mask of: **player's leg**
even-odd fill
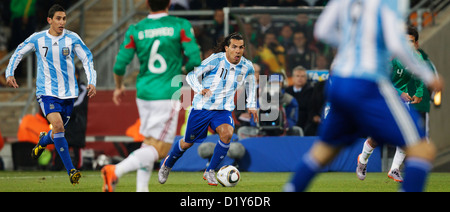
[[[183,138],[178,140],[172,145],[172,150],[168,153],[163,162],[158,173],[158,180],[160,184],[164,184],[167,180],[170,172],[173,166],[179,158],[183,155],[185,151],[191,147],[194,143],[186,143]]]
[[[44,114],[52,126],[52,132],[48,135],[50,139],[53,137],[53,142],[55,146],[55,149],[58,153],[66,169],[69,176],[70,182],[73,184],[77,184],[81,174],[78,170],[76,170],[70,158],[68,142],[65,138],[65,126],[68,122],[73,109],[74,99],[60,99],[53,97],[43,96],[39,97],[38,101]]]
[[[78,181],[81,176],[80,172],[77,170],[75,168],[70,157],[68,142],[65,138],[64,122],[59,112],[54,112],[47,115],[47,118],[52,125],[53,126],[52,130],[53,138],[55,149],[58,153],[66,169],[72,184],[78,184]]]
[[[153,146],[156,150],[158,154],[157,159],[161,159],[166,156],[171,148],[175,138],[178,120],[178,115],[181,105],[179,101],[169,100],[160,100],[156,101],[151,101],[148,103],[150,107],[143,108],[141,103],[139,107],[140,111],[141,122],[140,133],[146,137],[143,142],[144,144]],[[148,185],[155,160],[152,160],[150,166],[144,167],[137,170],[136,184],[138,193],[148,191]],[[148,108],[152,110],[145,112]],[[145,120],[143,124],[143,120]]]
[[[366,175],[367,166],[368,160],[370,156],[373,152],[377,145],[375,141],[371,138],[369,137],[364,143],[362,153],[358,156],[357,161],[357,165],[356,172],[358,179],[363,180],[365,179]]]
[[[359,162],[365,164],[367,164],[370,156],[373,152],[374,149],[378,146],[376,142],[371,138],[369,137],[364,143],[362,152],[361,153],[359,157]]]
[[[230,146],[230,142],[233,135],[233,132],[234,128],[232,125],[228,124],[222,124],[216,128],[215,131],[217,132],[219,136],[219,140],[215,147],[211,160],[208,167],[207,167],[206,171],[215,170],[219,164],[223,161],[224,157],[226,156]]]
[[[211,160],[202,177],[207,181],[209,185],[217,186],[218,183],[215,176],[215,170],[223,160],[227,154],[230,147],[231,137],[232,139],[234,128],[234,124],[231,112],[226,110],[222,111],[213,111],[215,114],[213,119],[211,122],[211,128],[216,130],[215,131],[219,136],[219,140],[215,146]]]
[[[367,124],[371,124],[371,130],[377,134],[372,137],[379,142],[386,142],[393,145],[402,147],[406,151],[405,170],[405,176],[401,188],[404,191],[422,191],[424,187],[428,173],[432,167],[431,163],[435,156],[435,148],[433,144],[426,142],[425,130],[420,121],[419,116],[416,111],[407,109],[404,104],[402,104],[392,89],[392,85],[388,82],[379,84],[379,90],[385,104],[376,103],[378,109],[386,111],[376,111],[373,113],[380,115],[379,119],[380,121],[375,120]]]
[[[329,112],[326,118],[319,129],[320,140],[313,145],[309,152],[305,154],[297,167],[295,172],[290,181],[284,186],[284,191],[297,192],[305,190],[317,173],[337,155],[341,147],[354,142],[360,136],[360,129],[355,120],[355,116],[359,116],[360,111],[355,110],[363,106],[359,106],[359,95],[364,96],[367,92],[364,87],[359,86],[354,80],[333,77],[332,80],[333,83],[328,90],[328,100],[331,104]],[[348,95],[350,93],[353,95]]]
[[[48,133],[46,132],[40,132],[39,136],[39,140],[35,147],[33,147],[31,153],[31,157],[34,159],[38,159],[40,156],[45,150],[47,145],[49,144],[53,144],[52,131],[51,129]]]
[[[404,160],[406,156],[406,154],[402,148],[398,147],[396,147],[396,150],[391,167],[388,173],[388,177],[392,179],[397,182],[403,182],[403,178],[400,171],[400,167]]]
[[[432,161],[434,160],[436,153],[436,148],[432,142],[428,142],[428,138],[424,138],[419,142],[410,146],[406,147],[406,153],[407,157],[405,161],[405,166],[404,171],[405,175],[404,180],[401,187],[401,191],[410,192],[418,192],[423,191],[428,174],[432,167]]]
[[[32,149],[31,156],[34,159],[38,159],[42,153],[47,148],[45,147],[49,144],[53,144],[53,141],[52,130],[48,131],[50,132],[41,132],[40,131],[38,144]],[[54,110],[50,110],[50,106],[48,105],[47,101],[43,101],[47,98],[43,97],[38,97],[37,100],[40,106],[40,109],[44,115],[45,116],[49,113],[53,111]]]
[[[151,175],[151,171],[153,170],[153,166],[154,162],[158,159],[158,152],[153,146],[143,143],[141,147],[133,152],[126,158],[119,163],[115,165],[107,165],[101,169],[102,177],[104,182],[102,191],[107,192],[114,192],[116,184],[118,183],[119,178],[129,172],[138,170],[143,169],[143,176],[140,176],[140,178],[145,184],[144,186],[142,182],[137,183],[137,191],[148,191],[148,181]]]
[[[313,146],[309,152],[305,154],[296,169],[296,171],[291,178],[290,182],[285,185],[284,190],[286,192],[295,192],[304,191],[307,187],[316,174],[320,171],[321,168],[327,164],[338,154],[340,149],[330,145],[322,141],[317,141]]]
[[[196,142],[202,142],[206,137],[208,128],[212,113],[206,110],[196,110],[192,108],[189,114],[186,129],[184,138],[174,142],[171,150],[165,158],[161,167],[158,174],[159,181],[162,185],[165,183],[171,170],[173,166],[176,162],[184,153],[188,149]]]

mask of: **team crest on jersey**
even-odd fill
[[[68,47],[63,47],[62,50],[62,55],[64,56],[68,56],[70,53],[70,51]]]
[[[240,74],[238,75],[236,80],[238,81],[236,82],[241,82],[243,78],[243,74]]]
[[[193,134],[191,134],[190,137],[191,140],[195,139],[195,135]]]

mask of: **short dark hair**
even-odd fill
[[[216,47],[214,48],[214,52],[217,53],[221,52],[225,52],[225,46],[229,46],[230,45],[231,39],[238,40],[244,40],[243,36],[239,33],[237,32],[235,32],[228,35],[228,36],[224,38],[222,42],[218,43]]]
[[[165,10],[168,6],[170,2],[170,0],[147,0],[147,2],[149,6],[151,11],[160,11]]]
[[[415,42],[417,42],[419,39],[419,34],[417,29],[413,26],[408,26],[407,29],[407,34],[413,36],[415,38]]]
[[[64,8],[60,5],[59,4],[55,4],[49,9],[48,13],[48,17],[53,19],[54,16],[56,12],[66,12]]]

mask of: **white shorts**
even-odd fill
[[[177,129],[178,115],[180,108],[180,101],[176,100],[158,100],[148,101],[140,99],[136,99],[139,114],[141,122],[140,128],[140,132],[145,138],[152,137],[158,140],[163,141],[167,143],[173,143]]]

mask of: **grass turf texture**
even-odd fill
[[[277,192],[281,191],[285,183],[290,179],[291,173],[284,173],[272,172],[268,173],[246,172],[241,172],[241,180],[236,187],[209,186],[202,178],[202,172],[171,172],[168,181],[163,186],[157,182],[157,173],[155,170],[152,174],[149,189],[152,192]],[[36,171],[27,172],[15,171],[0,171],[0,192],[101,192],[102,182],[100,171],[82,171],[82,177],[79,185],[71,186],[66,172]],[[398,190],[399,184],[388,178],[386,173],[368,173],[367,177],[363,182],[357,179],[355,173],[351,173],[330,172],[328,173],[321,173],[316,177],[307,191],[320,192],[394,192]],[[450,192],[450,173],[431,173],[428,180],[426,191],[433,192]],[[116,187],[116,192],[135,192],[136,175],[135,171],[122,177]]]

